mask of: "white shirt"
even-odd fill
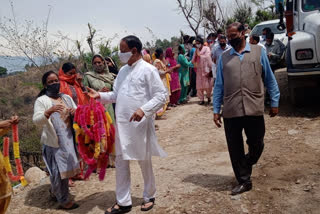
[[[41,138],[40,142],[48,146],[56,148],[59,148],[58,137],[51,121],[51,119],[49,116],[49,120],[44,114],[45,112],[53,106],[52,100],[46,95],[44,95],[37,98],[34,105],[34,109],[33,120],[34,124],[39,125],[37,126],[42,126],[43,130],[42,131]],[[70,104],[71,102],[73,106],[76,110],[77,107],[71,97],[65,94],[63,94],[61,98],[64,100],[69,100]]]
[[[109,103],[116,102],[116,155],[122,155],[124,160],[144,160],[149,159],[153,156],[159,156],[163,157],[167,155],[158,144],[155,132],[154,121],[153,115],[160,109],[161,109],[166,102],[167,93],[156,68],[142,59],[141,59],[131,66],[126,65],[121,68],[114,84],[113,91],[111,92],[100,93],[101,100],[102,103]],[[144,112],[145,116],[140,122],[129,122],[130,119],[134,112],[140,108]]]

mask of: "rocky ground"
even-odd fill
[[[168,157],[163,159],[153,158],[154,171],[156,176],[157,190],[156,206],[148,213],[290,213],[319,213],[320,199],[320,158],[320,131],[320,116],[319,105],[315,104],[308,107],[294,108],[287,103],[286,75],[284,71],[277,71],[277,77],[282,93],[282,99],[279,117],[271,118],[266,113],[265,117],[266,123],[265,150],[258,164],[253,169],[253,190],[238,196],[230,196],[230,189],[236,184],[230,162],[225,139],[224,130],[215,127],[212,120],[212,106],[199,106],[195,97],[186,105],[180,106],[169,111],[162,119],[157,121],[160,128],[157,132],[160,145],[168,152]],[[89,181],[76,181],[76,187],[71,188],[71,196],[80,204],[80,208],[72,211],[64,211],[57,209],[58,205],[49,200],[49,182],[43,181],[41,185],[27,187],[16,191],[8,211],[9,214],[28,213],[32,214],[53,213],[77,213],[84,214],[102,213],[115,202],[115,169],[110,169],[104,182],[99,182],[96,175],[91,176]],[[140,213],[140,205],[142,201],[142,192],[143,184],[139,166],[136,162],[131,162],[133,209],[131,213]]]

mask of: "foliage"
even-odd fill
[[[3,67],[0,66],[0,76],[6,75],[7,73],[7,69]]]
[[[258,10],[256,13],[256,15],[253,21],[253,22],[249,25],[253,28],[255,25],[260,23],[260,22],[276,19],[278,18],[277,15],[270,10]]]
[[[235,21],[245,24],[246,22],[247,24],[251,23],[252,17],[252,9],[248,4],[244,3],[243,2],[235,11],[233,17]]]

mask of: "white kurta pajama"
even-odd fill
[[[115,143],[116,151],[116,187],[117,203],[122,206],[128,206],[132,204],[130,190],[130,175],[129,160],[138,160],[144,180],[144,192],[143,197],[146,202],[151,198],[155,197],[155,181],[152,168],[151,160],[151,156],[156,156],[165,157],[166,154],[157,143],[157,138],[155,132],[153,115],[166,104],[166,99],[167,93],[156,68],[150,64],[141,59],[131,66],[126,65],[121,68],[114,84],[113,92],[100,93],[101,103],[109,103],[116,102],[116,139]],[[144,112],[145,116],[140,122],[129,121],[134,112],[139,108]]]

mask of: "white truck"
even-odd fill
[[[302,103],[307,94],[315,92],[319,95],[320,87],[320,0],[287,0],[285,14],[288,42],[286,54],[286,59],[288,79],[288,85],[291,101],[294,105]],[[276,0],[276,4],[280,3],[280,22],[278,28],[284,28],[283,21],[283,8],[280,0]]]

